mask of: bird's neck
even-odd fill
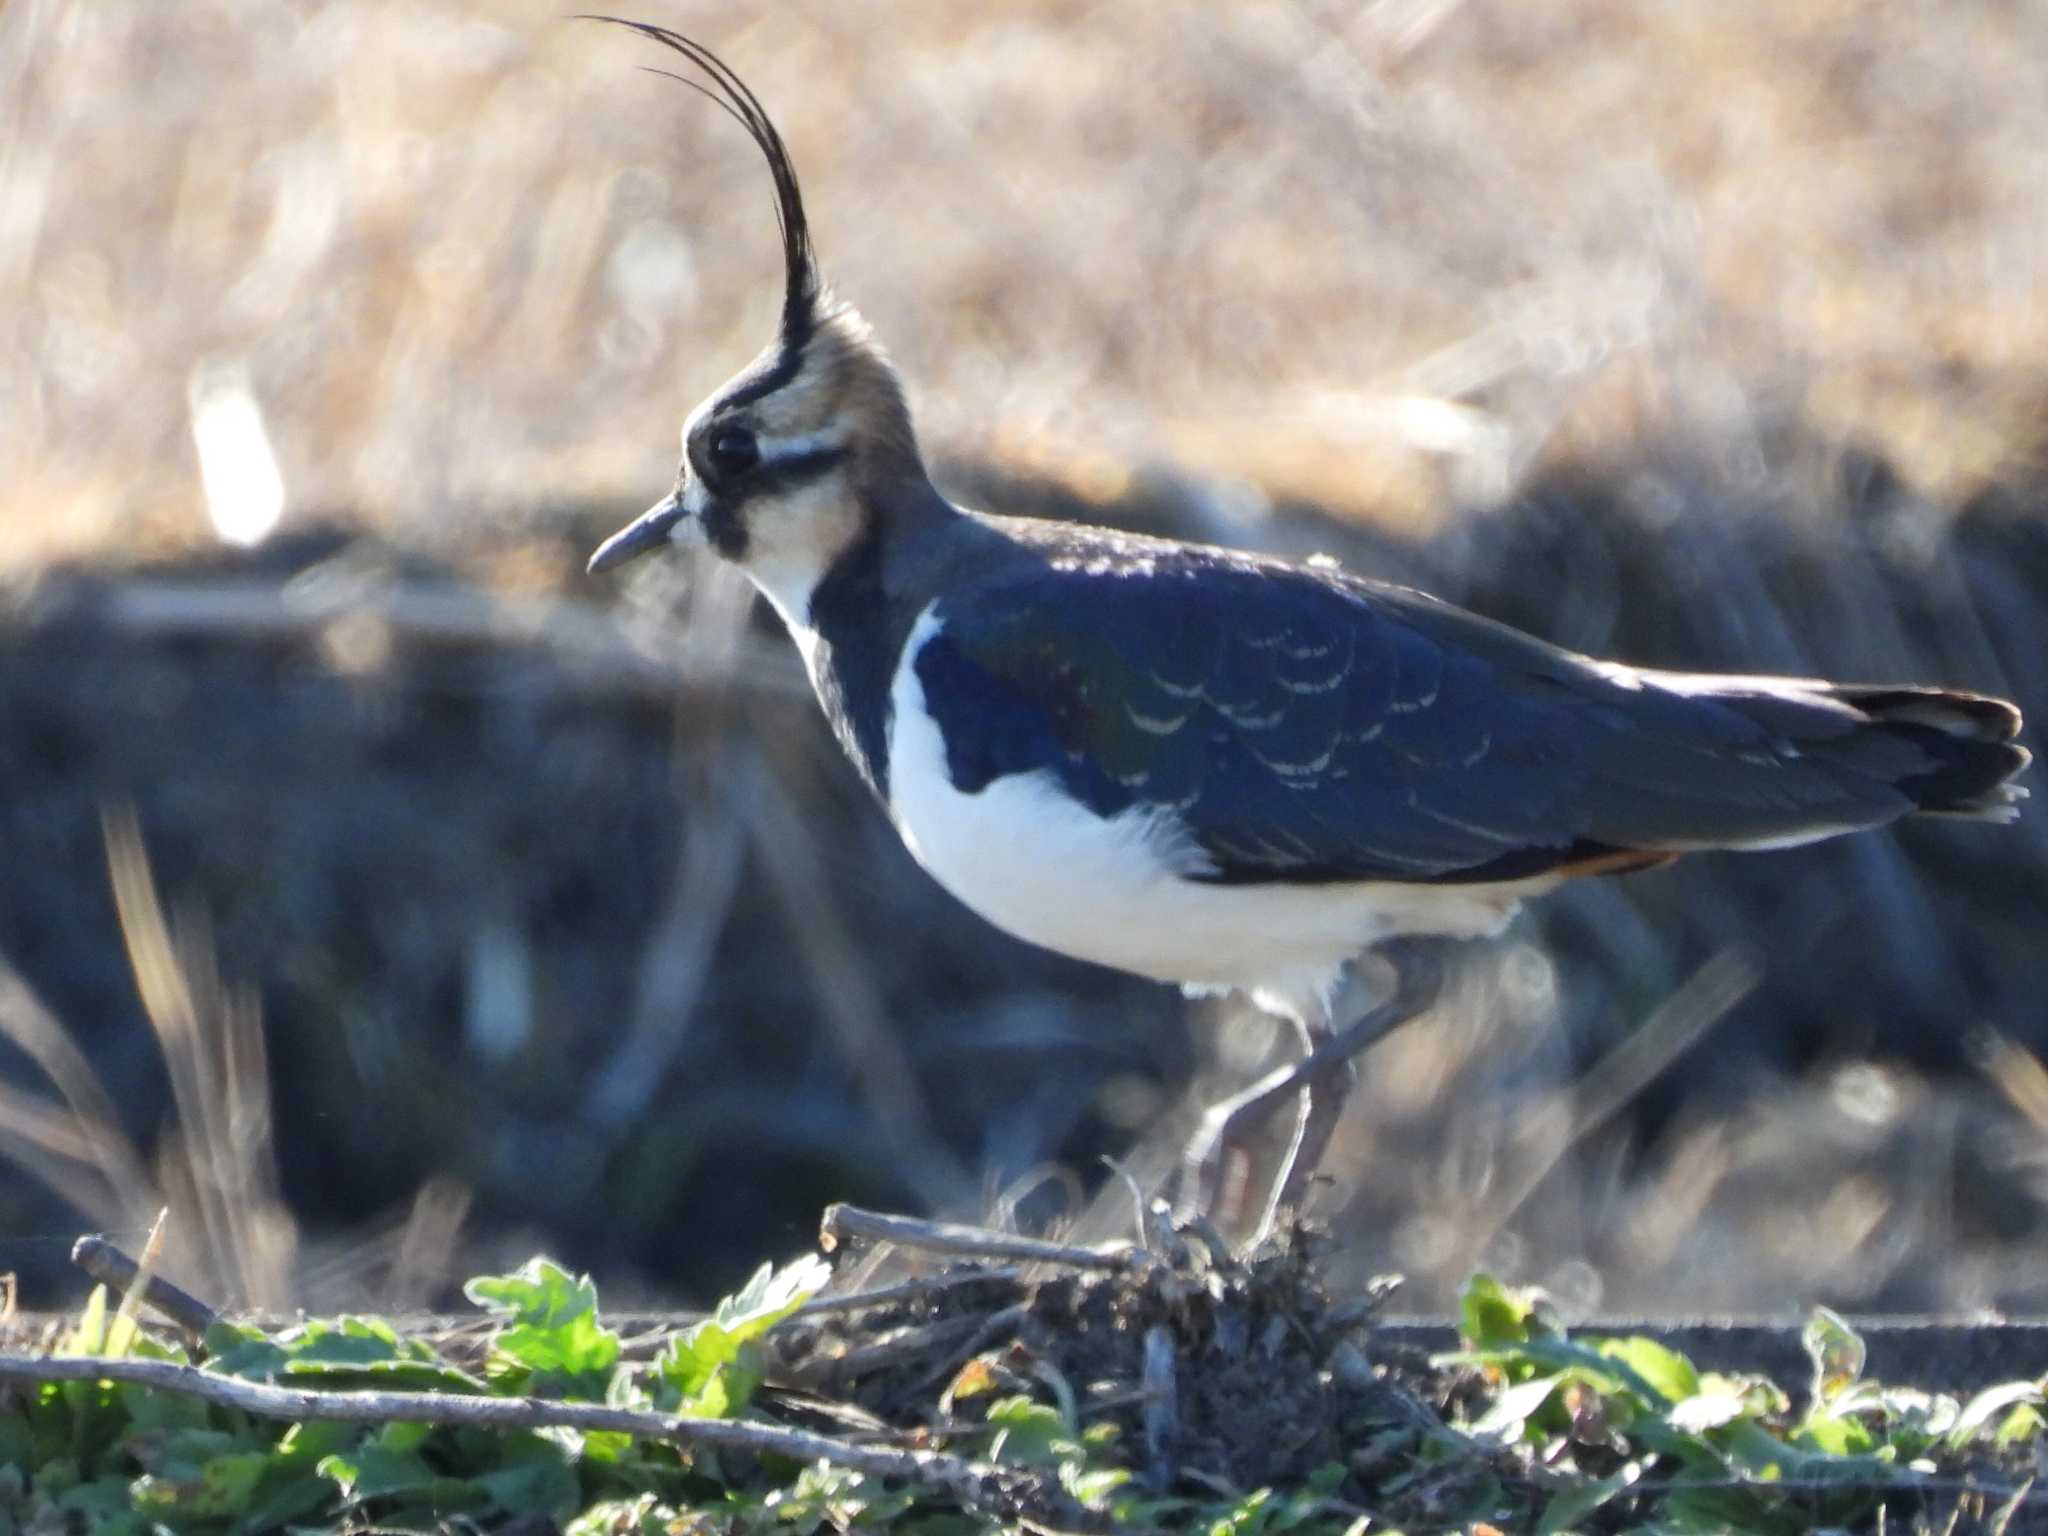
[[[887,498],[865,498],[850,537],[825,559],[778,553],[748,562],[748,573],[785,620],[804,660],[818,698],[843,747],[877,795],[888,802],[887,744],[891,689],[898,659],[917,615],[915,568],[920,546],[963,517],[925,481]]]

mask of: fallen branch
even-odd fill
[[[1047,1263],[1072,1267],[1118,1271],[1137,1268],[1150,1261],[1150,1256],[1126,1242],[1095,1247],[1070,1245],[958,1224],[879,1213],[837,1202],[827,1208],[821,1221],[820,1244],[829,1253],[846,1239],[857,1238],[956,1256]]]
[[[824,1373],[837,1379],[856,1380],[877,1371],[896,1368],[941,1351],[977,1335],[982,1320],[973,1316],[961,1316],[903,1328],[836,1357],[828,1356],[820,1362]]]
[[[1021,1271],[1014,1268],[966,1270],[927,1278],[917,1278],[867,1290],[815,1298],[799,1307],[785,1322],[811,1321],[823,1315],[868,1309],[906,1301],[922,1299],[963,1287],[990,1284],[1014,1285],[1021,1277]]]
[[[1002,1467],[932,1451],[853,1446],[825,1435],[741,1421],[694,1419],[598,1404],[515,1397],[477,1397],[425,1392],[308,1390],[246,1381],[186,1365],[156,1360],[0,1355],[0,1382],[109,1381],[187,1396],[264,1418],[294,1422],[405,1423],[499,1430],[555,1428],[617,1432],[678,1445],[783,1456],[800,1462],[824,1461],[870,1476],[918,1481],[938,1489],[970,1508],[1044,1531],[1095,1533],[1106,1529],[1104,1521],[1078,1504],[1049,1478],[1023,1468]]]
[[[118,1294],[133,1293],[138,1279],[143,1279],[139,1300],[162,1315],[194,1338],[201,1338],[219,1319],[215,1310],[173,1283],[154,1274],[143,1277],[139,1263],[102,1235],[89,1234],[76,1239],[70,1259],[92,1279]]]
[[[1165,1492],[1174,1482],[1178,1467],[1181,1432],[1178,1397],[1176,1352],[1172,1332],[1164,1326],[1155,1325],[1146,1331],[1143,1342],[1142,1388],[1146,1400],[1141,1411],[1146,1453],[1145,1484],[1157,1492]]]

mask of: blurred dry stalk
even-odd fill
[[[182,1245],[215,1263],[232,1263],[233,1291],[256,1306],[283,1305],[296,1233],[279,1194],[269,1111],[267,1052],[254,997],[228,989],[212,963],[211,945],[196,922],[175,940],[159,903],[133,810],[110,807],[102,820],[115,901],[136,983],[170,1076],[178,1127],[156,1169],[167,1187],[166,1198],[194,1228]]]
[[[1566,1316],[1751,1312],[1822,1294],[1850,1307],[1905,1293],[1928,1311],[2032,1310],[2048,1255],[2048,1121],[2037,1120],[2044,1071],[2037,1056],[2003,1041],[1985,1049],[1981,1080],[1925,1078],[1900,1061],[1849,1060],[1807,1079],[1767,1078],[1738,1106],[1692,1103],[1647,1157],[1610,1123],[1642,1087],[1702,1040],[1759,982],[1754,962],[1737,952],[1717,955],[1583,1073],[1562,1058],[1555,996],[1502,1001],[1497,978],[1543,957],[1515,944],[1504,954],[1474,953],[1460,981],[1425,1021],[1374,1050],[1326,1166],[1335,1178],[1322,1210],[1342,1242],[1332,1272],[1351,1283],[1391,1269],[1406,1276],[1402,1306],[1429,1313],[1452,1305],[1461,1279],[1479,1267],[1550,1288]],[[1100,1202],[1127,1224],[1128,1195],[1111,1189]],[[2000,1213],[1997,1222],[1957,1207],[1974,1201]],[[1147,1141],[1171,1151],[1171,1133]]]
[[[2048,332],[2046,9],[1976,0],[1935,7],[1758,1],[1645,7],[1610,0],[1189,4],[727,4],[649,0],[638,10],[704,37],[740,67],[781,121],[807,179],[827,268],[898,351],[941,456],[993,459],[1105,495],[1160,461],[1414,526],[1510,487],[1536,459],[1610,454],[1681,422],[1745,463],[1760,415],[1789,410],[1832,436],[1882,443],[1912,483],[1949,497],[2040,451]],[[0,396],[1,563],[186,544],[206,536],[192,412],[224,391],[281,471],[289,511],[330,510],[460,546],[564,504],[645,497],[668,476],[680,412],[767,340],[776,301],[768,195],[751,146],[702,102],[642,74],[631,38],[564,20],[556,1],[17,0],[0,11]]]
[[[62,1194],[86,1223],[114,1232],[148,1231],[144,1265],[154,1268],[161,1243],[163,1269],[217,1302],[279,1312],[322,1298],[360,1299],[378,1277],[394,1304],[421,1304],[446,1286],[467,1204],[467,1193],[447,1179],[429,1180],[391,1232],[337,1244],[324,1266],[311,1263],[278,1185],[264,1033],[253,996],[227,987],[218,973],[204,926],[189,914],[175,932],[162,911],[134,810],[120,805],[102,815],[107,861],[130,965],[171,1082],[174,1114],[151,1159],[128,1135],[95,1072],[65,1031],[12,971],[0,964],[0,1034],[34,1061],[57,1089],[61,1103],[0,1083],[0,1153]]]

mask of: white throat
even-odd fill
[[[820,637],[810,617],[810,599],[823,574],[822,569],[792,560],[778,559],[763,563],[750,557],[742,567],[756,587],[769,601],[783,621],[803,658],[807,671],[816,682],[816,660]]]
[[[856,536],[860,514],[837,481],[824,482],[749,510],[747,546],[737,563],[778,612],[804,656],[807,667],[812,669],[818,638],[811,610],[812,598],[831,566]]]
[[[750,549],[740,566],[760,592],[768,599],[793,634],[808,634],[814,629],[810,614],[811,597],[824,575],[824,563],[799,551],[756,552]]]

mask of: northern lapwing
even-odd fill
[[[1298,1198],[1326,1143],[1359,1049],[1427,1006],[1436,989],[1436,942],[1497,934],[1522,902],[1575,878],[1637,870],[1695,851],[1781,849],[1925,814],[2004,822],[2017,815],[2020,714],[1999,698],[1925,687],[1649,670],[1579,655],[1424,595],[1336,567],[954,507],[928,478],[902,382],[866,323],[822,284],[791,156],[755,94],[709,49],[664,27],[618,21],[679,54],[696,76],[676,75],[737,119],[765,156],[775,187],[786,281],[778,337],[754,362],[688,415],[674,489],[594,553],[592,573],[667,546],[705,546],[749,575],[791,631],[832,729],[920,865],[996,927],[1051,950],[1201,992],[1238,991],[1299,1027],[1304,1057],[1209,1111],[1189,1148],[1187,1188],[1212,1191],[1223,1154],[1282,1102],[1300,1101],[1291,1147],[1254,1211],[1260,1231]],[[1374,947],[1396,960],[1394,995],[1346,1029],[1333,1029],[1332,996],[1346,965]]]

